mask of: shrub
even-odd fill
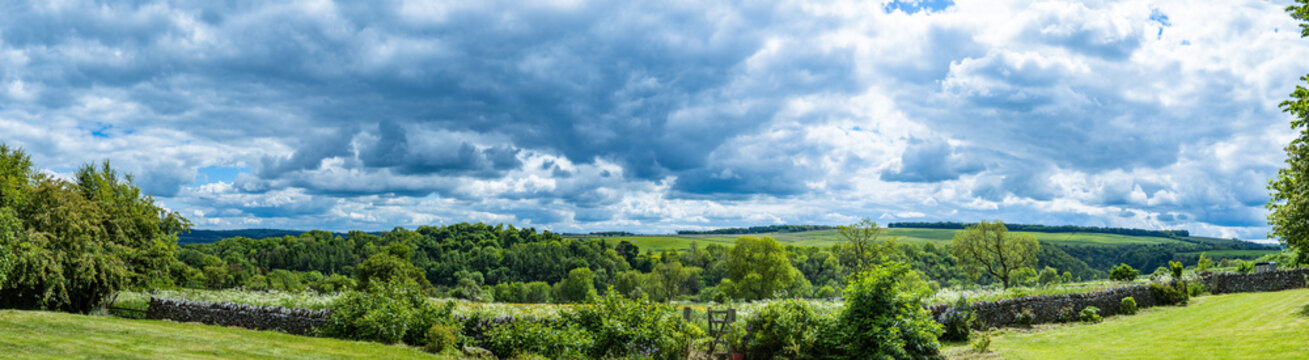
[[[968,341],[971,334],[971,326],[976,317],[975,311],[971,307],[966,298],[960,297],[955,304],[940,315],[937,320],[943,325],[943,332],[940,338],[943,341],[958,341],[963,342]]]
[[[1099,309],[1094,306],[1088,306],[1082,310],[1079,314],[1079,318],[1081,322],[1088,323],[1096,323],[1101,322],[1102,318],[1099,314]]]
[[[611,290],[592,303],[579,306],[570,311],[561,313],[561,321],[574,325],[592,335],[594,342],[586,352],[591,358],[604,358],[638,356],[660,359],[685,359],[690,341],[703,333],[699,328],[682,321],[680,315],[672,307],[652,302],[648,298],[628,299]]]
[[[1177,289],[1170,285],[1155,283],[1151,283],[1150,285],[1152,293],[1155,297],[1158,303],[1162,305],[1174,305],[1185,304],[1187,300],[1186,293]]]
[[[594,341],[588,333],[571,326],[553,326],[531,321],[514,321],[494,327],[486,333],[483,343],[484,347],[502,359],[513,358],[531,354],[539,355],[552,359],[583,359],[588,358],[586,352],[592,345]]]
[[[816,347],[826,327],[832,325],[831,321],[823,322],[823,316],[814,312],[808,303],[789,299],[770,303],[745,321],[749,336],[745,345],[746,352],[752,357],[765,358],[776,355],[792,358],[796,358],[806,354],[813,355],[823,350]]]
[[[456,345],[457,339],[455,328],[449,325],[438,322],[433,324],[428,330],[426,336],[427,343],[426,346],[427,350],[434,353],[438,353],[442,352],[446,349]]]
[[[1024,308],[1015,314],[1015,322],[1019,325],[1023,327],[1030,328],[1033,324],[1035,320],[1035,315],[1030,308]]]
[[[938,337],[942,331],[940,326],[922,306],[925,293],[905,285],[904,280],[910,271],[909,267],[898,262],[891,261],[868,269],[851,276],[844,292],[846,302],[839,321],[847,354],[870,358],[915,358],[936,357],[939,352]]]
[[[972,347],[975,352],[980,353],[985,353],[989,352],[989,346],[991,342],[991,337],[989,332],[984,332],[972,343]]]
[[[1138,305],[1133,297],[1124,297],[1120,302],[1120,306],[1118,312],[1125,315],[1135,315],[1138,311]]]
[[[566,302],[579,303],[588,301],[595,297],[597,293],[594,284],[594,276],[592,271],[588,268],[583,267],[574,269],[569,272],[566,278],[560,281],[556,286],[556,291],[557,295],[555,298],[561,302]]]
[[[1072,322],[1080,320],[1080,315],[1075,308],[1070,305],[1066,305],[1061,307],[1058,313],[1059,320],[1063,322]]]
[[[1193,297],[1202,295],[1208,292],[1208,287],[1202,282],[1198,281],[1186,282],[1187,295],[1190,297]]]
[[[1212,264],[1212,260],[1206,257],[1205,253],[1202,252],[1199,257],[1197,261],[1196,271],[1202,273],[1206,273]]]
[[[1254,262],[1250,261],[1240,261],[1237,265],[1237,272],[1242,273],[1250,273],[1254,271]]]
[[[1171,271],[1172,278],[1176,280],[1181,280],[1184,268],[1181,262],[1173,261],[1169,261],[1169,268]]]
[[[348,291],[333,302],[330,307],[333,312],[328,322],[322,330],[324,334],[333,337],[354,340],[366,340],[392,344],[402,341],[412,345],[425,345],[427,341],[426,333],[434,323],[453,324],[453,302],[446,302],[444,306],[438,307],[429,305],[418,284],[405,278],[399,278],[383,283],[373,282],[367,292]]]
[[[1109,276],[1111,280],[1120,281],[1134,281],[1139,274],[1139,271],[1124,263],[1122,263],[1111,270]]]

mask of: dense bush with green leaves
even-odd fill
[[[1150,286],[1152,293],[1155,297],[1157,302],[1161,305],[1185,305],[1188,299],[1186,291],[1177,289],[1177,288],[1171,285],[1158,283],[1151,283]],[[1181,285],[1185,283],[1177,283]]]
[[[937,321],[943,325],[943,332],[940,338],[943,341],[968,341],[971,334],[972,323],[976,318],[976,314],[969,303],[966,298],[960,297],[955,304],[939,315]]]
[[[1124,263],[1113,268],[1110,272],[1109,279],[1117,281],[1133,281],[1139,276],[1139,271]]]
[[[1025,307],[1015,314],[1015,323],[1023,327],[1030,328],[1035,321],[1035,315],[1030,308]]]
[[[598,297],[595,302],[581,305],[561,314],[561,321],[589,333],[595,341],[586,352],[588,356],[595,358],[619,358],[635,356],[659,359],[685,359],[689,342],[703,333],[699,328],[682,321],[679,313],[672,307],[650,301],[646,298],[628,299],[610,289],[605,296]]]
[[[321,330],[325,335],[344,339],[374,341],[391,344],[399,342],[420,346],[427,344],[427,333],[433,325],[439,323],[454,326],[453,311],[454,303],[449,301],[440,307],[431,305],[418,284],[408,279],[400,278],[385,282],[372,282],[367,291],[348,291],[333,301],[329,308],[333,311],[327,324]]]
[[[1098,323],[1103,319],[1099,313],[1099,308],[1094,306],[1089,306],[1082,310],[1079,314],[1079,321],[1086,323]]]
[[[1252,273],[1255,269],[1255,263],[1252,261],[1239,261],[1237,264],[1237,272],[1245,274]]]
[[[560,324],[553,326],[533,321],[512,321],[493,328],[485,334],[482,345],[498,357],[504,359],[533,355],[543,356],[550,359],[587,359],[589,350],[593,347],[594,341],[591,335],[573,326]]]
[[[789,358],[797,358],[830,352],[820,347],[825,345],[822,341],[835,323],[835,314],[819,314],[806,302],[789,299],[770,303],[744,320],[748,333],[745,344],[746,351],[751,357],[766,358],[777,355]]]
[[[845,306],[839,318],[840,332],[843,336],[844,354],[858,358],[918,358],[935,357],[940,352],[938,338],[942,331],[941,327],[922,306],[926,288],[908,283],[907,278],[911,270],[907,265],[892,261],[871,267],[851,277],[844,292]]]
[[[1139,309],[1137,303],[1133,297],[1125,297],[1120,300],[1120,304],[1118,309],[1118,313],[1126,315],[1133,315],[1137,313]]]
[[[442,352],[447,349],[456,346],[457,342],[458,328],[448,323],[436,322],[428,330],[426,334],[426,342],[425,347],[429,352],[438,353]]]
[[[1208,292],[1208,288],[1203,281],[1190,281],[1185,283],[1186,288],[1186,292],[1189,297],[1194,297],[1202,295]]]
[[[108,162],[86,165],[74,172],[72,180],[65,180],[34,171],[32,162],[24,151],[0,145],[0,248],[4,252],[0,257],[0,308],[43,309],[86,313],[101,306],[117,291],[127,288],[174,287],[179,279],[185,278],[185,267],[174,256],[177,246],[177,233],[191,228],[189,221],[177,214],[156,205],[154,199],[135,186],[131,175],[123,175],[112,169]]]
[[[1065,305],[1060,308],[1057,314],[1060,321],[1065,322],[1077,322],[1080,318],[1080,314],[1073,306],[1069,305]]]
[[[1183,264],[1181,262],[1173,261],[1169,261],[1169,267],[1173,280],[1180,280],[1183,274],[1184,268]]]

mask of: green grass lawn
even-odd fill
[[[284,333],[148,320],[133,320],[104,316],[91,316],[49,312],[0,310],[0,358],[19,358],[48,359],[52,358],[177,359],[383,359],[437,358],[415,348],[382,344],[290,335]]]
[[[630,241],[644,250],[689,249],[693,241],[703,246],[714,243],[731,245],[738,236],[769,236],[784,244],[804,246],[827,246],[840,243],[843,239],[836,230],[818,230],[803,232],[751,234],[745,235],[648,235],[609,237],[604,238],[614,243],[624,240]],[[1178,240],[1159,237],[1136,236],[1096,233],[1065,233],[1015,232],[1034,236],[1039,240],[1056,244],[1073,245],[1110,246],[1129,244],[1149,244],[1178,243]],[[891,236],[898,236],[901,241],[918,244],[930,243],[945,244],[950,242],[957,230],[945,229],[910,228],[892,228],[887,232]]]
[[[1194,298],[1190,306],[1153,308],[1134,316],[1115,316],[1100,324],[1082,325],[1051,325],[1029,330],[1006,330],[995,335],[991,347],[993,354],[978,357],[957,346],[946,350],[956,358],[1052,359],[1303,359],[1309,356],[1309,318],[1299,312],[1309,303],[1309,288],[1277,292],[1232,294]]]

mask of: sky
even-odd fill
[[[976,221],[1190,230],[1193,234],[1250,240],[1266,237],[1266,183],[1286,158],[1282,149],[1294,136],[1280,104],[1309,71],[1309,42],[1284,10],[1288,1],[624,1],[129,1],[107,2],[51,0],[0,4],[0,142],[26,150],[42,172],[65,177],[85,162],[109,160],[164,206],[189,218],[200,229],[254,228],[371,230],[471,222],[502,223],[560,232],[625,231],[640,233],[777,224],[847,224],[866,217],[883,224],[902,221]]]

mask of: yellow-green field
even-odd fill
[[[960,344],[946,349],[950,358],[1022,359],[1306,359],[1309,354],[1309,318],[1301,312],[1309,302],[1309,288],[1276,292],[1231,294],[1193,298],[1190,306],[1153,308],[1134,316],[1117,316],[1106,319],[1103,323],[1086,325],[1048,325],[1029,330],[1005,330],[994,335],[990,354],[978,355]]]
[[[436,359],[441,358],[410,347],[290,335],[276,332],[250,330],[195,324],[147,320],[133,320],[104,316],[91,316],[52,312],[0,310],[0,358],[13,359]]]
[[[647,235],[608,237],[604,238],[616,243],[623,240],[631,241],[642,249],[658,250],[669,249],[689,249],[693,241],[701,246],[715,243],[729,245],[739,236],[769,236],[785,244],[804,246],[826,246],[839,243],[843,238],[834,230],[818,230],[803,232],[751,234],[745,235]],[[1053,243],[1072,245],[1088,245],[1107,246],[1129,244],[1150,244],[1179,243],[1179,240],[1160,237],[1136,236],[1096,233],[1055,233],[1033,232],[1014,232],[1020,234],[1030,234],[1042,241]],[[944,244],[950,242],[957,230],[947,229],[903,228],[892,228],[887,230],[889,235],[899,237],[901,241],[918,244],[931,243]]]

